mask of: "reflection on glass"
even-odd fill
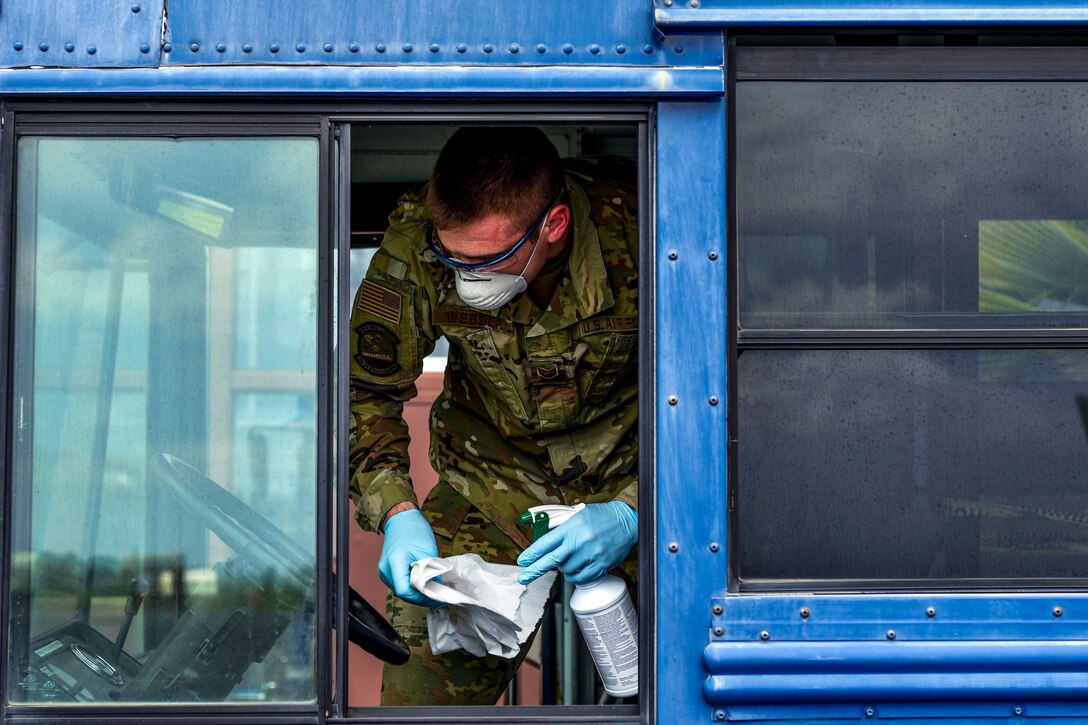
[[[1086,222],[1088,218],[1088,139],[1081,120],[1088,114],[1088,87],[1079,83],[974,83],[778,82],[752,81],[737,83],[737,199],[740,323],[744,329],[896,329],[998,327],[1088,327]]]
[[[991,350],[745,351],[738,360],[738,502],[740,575],[745,580],[818,579],[880,579],[1033,578],[1088,576],[1088,374],[1088,350]]]
[[[1053,220],[984,220],[979,223],[979,311],[989,313],[1018,312],[1088,312],[1088,222]]]
[[[135,139],[27,137],[18,146],[14,489],[11,648],[4,670],[6,698],[17,703],[310,702],[314,700],[313,605],[315,542],[317,215],[318,144],[315,139]]]

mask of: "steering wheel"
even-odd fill
[[[249,559],[264,568],[294,579],[311,592],[314,578],[312,561],[295,541],[272,523],[225,489],[176,457],[165,453],[153,455],[152,468],[158,476],[201,521],[235,552],[244,552]],[[348,640],[387,663],[399,665],[407,662],[410,652],[394,629],[359,593],[348,587]],[[333,578],[334,613],[336,586]]]

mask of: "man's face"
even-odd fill
[[[501,256],[516,245],[528,234],[528,239],[508,258],[493,265],[475,268],[474,272],[491,273],[522,274],[527,282],[531,282],[552,254],[553,245],[564,237],[570,208],[564,204],[554,206],[540,224],[529,230],[520,229],[514,226],[510,219],[498,214],[493,214],[455,230],[435,230],[436,239],[446,255],[466,264],[476,264]]]

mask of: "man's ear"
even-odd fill
[[[548,243],[553,244],[563,239],[570,226],[571,218],[571,209],[569,204],[563,203],[554,207],[546,223],[543,233],[544,238]]]

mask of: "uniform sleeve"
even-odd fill
[[[614,500],[623,501],[632,507],[638,513],[638,481],[636,477],[634,480],[621,490]]]
[[[350,495],[355,504],[357,521],[365,530],[377,530],[387,511],[398,503],[417,501],[409,474],[408,429],[403,417],[403,404],[417,394],[415,381],[422,372],[422,360],[434,347],[434,335],[428,323],[429,316],[418,259],[413,260],[410,246],[391,229],[376,255],[354,301],[350,322],[351,388],[350,417]]]

